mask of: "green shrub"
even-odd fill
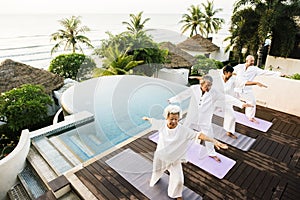
[[[300,74],[298,73],[296,73],[291,76],[289,78],[297,80],[300,80]]]
[[[62,54],[53,59],[50,64],[49,69],[50,72],[57,74],[64,77],[65,78],[70,78],[74,80],[79,80],[77,81],[85,80],[91,78],[93,69],[97,67],[94,61],[90,58],[84,55],[84,54],[73,53],[71,54]]]
[[[206,57],[202,55],[198,55],[197,57],[196,55],[197,60],[197,64],[194,65],[191,70],[191,75],[198,75],[202,76],[206,74],[212,69],[219,69],[223,67],[223,63],[219,61],[212,59],[206,58]]]
[[[53,102],[50,96],[46,94],[43,86],[26,84],[20,87],[21,88],[16,88],[4,93],[0,97],[0,120],[6,122],[8,128],[15,132],[19,131],[23,129],[28,129],[33,126],[34,126],[44,120],[48,115],[48,105],[52,105]],[[8,136],[11,138],[15,138],[15,136]]]

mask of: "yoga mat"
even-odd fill
[[[253,122],[249,121],[245,114],[240,112],[234,111],[236,119],[236,122],[255,129],[263,132],[267,132],[270,127],[272,126],[272,122],[267,121],[262,119],[260,119],[256,117],[254,118],[256,119],[258,123]],[[216,115],[222,117],[224,117],[224,112],[222,110],[218,109],[213,113]]]
[[[212,124],[214,134],[214,138],[225,143],[235,147],[243,151],[248,151],[252,145],[253,145],[256,140],[255,138],[252,138],[245,135],[241,134],[237,132],[233,133],[239,138],[235,139],[234,139],[226,135],[226,131],[222,127],[215,124]]]
[[[228,173],[231,168],[235,165],[236,161],[233,160],[221,154],[217,153],[217,155],[221,160],[220,164],[214,160],[207,155],[207,152],[204,146],[196,143],[197,142],[191,142],[191,143],[187,151],[187,161],[195,165],[218,178],[221,179]],[[158,132],[155,133],[149,136],[149,139],[156,143],[157,143],[159,137]]]
[[[164,174],[160,180],[152,187],[148,186],[150,181],[152,172],[152,162],[130,149],[126,149],[113,157],[107,160],[106,163],[118,173],[146,196],[150,199],[168,200],[173,199],[168,197],[167,193],[168,181],[168,175]],[[188,188],[184,186],[183,193],[183,198],[191,200],[200,200],[203,198]]]

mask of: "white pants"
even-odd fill
[[[169,177],[168,192],[168,196],[172,198],[175,198],[182,197],[182,194],[184,182],[184,177],[181,163],[180,161],[170,164],[167,168],[163,168],[160,162],[164,162],[154,158],[153,163],[153,169],[152,176],[150,182],[150,187],[153,187],[162,176],[163,175],[165,170],[168,170],[170,174]]]
[[[231,133],[234,134],[235,132],[235,128],[236,120],[234,112],[233,106],[228,104],[227,106],[227,103],[224,107],[224,116],[223,127],[226,131]]]
[[[254,107],[246,107],[245,110],[245,114],[248,119],[251,119],[255,117],[256,109],[256,102],[254,94],[252,90],[247,90],[244,94],[244,92],[239,94],[242,100],[246,101],[246,103],[250,104]]]
[[[203,133],[209,137],[212,138],[214,138],[214,135],[213,130],[211,124],[210,125],[204,124],[200,124],[194,125],[196,124],[191,124],[191,125],[190,129],[191,128],[195,130],[199,131]],[[215,156],[217,155],[215,150],[214,145],[212,142],[204,141],[204,142],[208,156]]]

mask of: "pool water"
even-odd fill
[[[95,118],[95,122],[79,127],[73,130],[60,135],[60,139],[79,157],[85,161],[124,141],[137,135],[151,126],[147,121],[142,120],[142,116],[146,116],[161,119],[164,108],[169,104],[167,100],[187,87],[159,79],[139,76],[115,76],[113,77],[105,77],[98,79],[91,80],[94,84],[88,81],[80,83],[71,90],[64,93],[62,99],[63,107],[68,110],[72,110],[76,112],[86,110],[93,113]],[[189,102],[187,100],[180,105],[183,109],[187,108]],[[72,105],[66,105],[66,102],[72,102]]]

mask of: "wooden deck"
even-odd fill
[[[227,174],[224,178],[220,180],[194,165],[189,163],[183,164],[185,179],[185,185],[206,199],[291,199],[300,200],[300,163],[299,159],[300,151],[300,117],[290,115],[262,107],[258,107],[257,117],[273,122],[271,128],[265,133],[253,129],[239,124],[237,124],[236,131],[257,139],[249,151],[245,152],[231,146],[228,150],[220,150],[218,152],[237,161],[235,165]],[[130,148],[136,152],[141,153],[146,158],[152,161],[156,144],[149,140],[147,136],[151,133],[144,137],[140,138],[100,159],[74,173],[86,187],[99,199],[148,199],[141,192],[134,187],[106,164],[104,161],[125,149]],[[218,124],[222,124],[222,118],[214,116],[214,123]]]

